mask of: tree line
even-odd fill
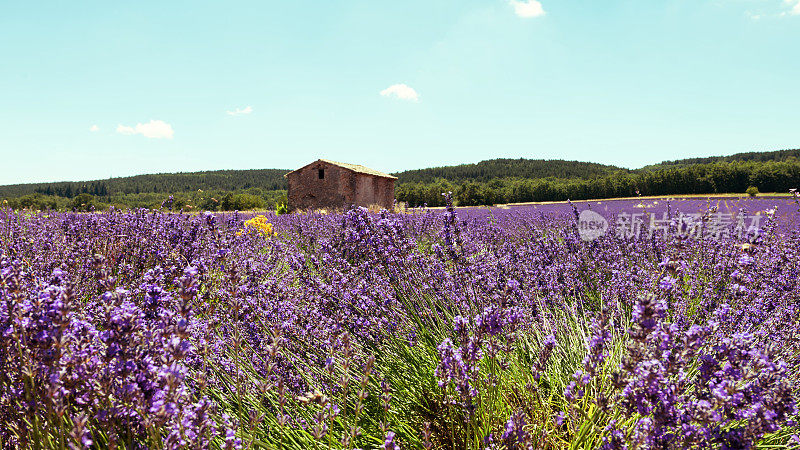
[[[724,157],[697,158],[666,162],[634,170],[599,164],[558,160],[497,159],[471,164],[397,172],[396,199],[412,206],[440,206],[444,205],[443,192],[453,192],[456,203],[461,206],[621,197],[640,195],[661,195],[743,193],[752,185],[762,192],[783,192],[800,187],[800,150],[783,150],[775,152],[745,153]],[[228,170],[186,173],[143,175],[85,182],[40,183],[0,186],[0,199],[13,208],[72,210],[94,210],[113,206],[119,208],[160,208],[171,195],[170,206],[176,210],[233,210],[270,209],[286,202],[286,169],[260,169],[256,170]]]
[[[495,179],[485,182],[471,181],[456,183],[441,178],[429,183],[400,183],[396,189],[397,199],[412,206],[441,206],[445,204],[441,192],[453,192],[454,201],[460,206],[488,205],[506,203],[577,200],[652,195],[743,193],[751,186],[755,186],[761,192],[786,192],[790,189],[800,187],[800,161],[793,159],[782,161],[739,161],[677,166],[665,169],[632,172],[619,170],[608,175],[587,179],[569,179],[549,178],[533,179],[507,178]]]
[[[199,189],[207,191],[243,191],[254,188],[270,191],[286,190],[285,174],[290,171],[282,169],[256,169],[254,170],[228,170],[182,173],[137,175],[137,176],[113,178],[84,182],[65,182],[21,184],[0,186],[0,198],[17,197],[36,193],[44,195],[71,198],[84,193],[96,196],[105,196],[121,194],[161,193],[170,194],[196,191]]]
[[[8,197],[3,200],[5,205],[16,209],[91,211],[114,207],[118,209],[140,208],[155,209],[170,209],[176,211],[213,211],[254,210],[275,209],[278,205],[287,203],[286,190],[265,190],[258,187],[243,190],[226,191],[222,190],[178,192],[171,194],[156,192],[104,195],[93,195],[85,192],[71,197],[36,193],[15,197]]]
[[[785,150],[763,152],[751,152],[739,153],[727,156],[700,157],[696,158],[689,158],[671,161],[665,161],[658,164],[642,167],[639,171],[657,170],[671,167],[672,166],[681,166],[697,164],[707,164],[717,162],[752,161],[756,162],[781,161],[787,161],[800,159],[800,149],[787,149]]]
[[[469,182],[488,182],[495,179],[504,178],[534,179],[551,177],[568,179],[573,178],[592,178],[612,173],[622,169],[614,166],[586,162],[558,160],[536,160],[519,158],[521,159],[496,159],[483,161],[479,163],[411,170],[392,174],[398,177],[398,183],[431,183],[437,180],[445,180],[456,183]]]

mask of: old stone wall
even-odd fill
[[[376,205],[388,209],[392,208],[394,200],[394,180],[386,178],[374,176],[356,174],[357,178],[355,194],[355,204],[362,206],[369,206]]]
[[[352,196],[347,191],[346,186],[351,172],[336,166],[321,162],[317,162],[292,173],[288,174],[288,207],[293,209],[341,208],[351,201]],[[319,169],[324,170],[324,178],[319,179]]]
[[[394,199],[394,180],[387,178],[355,172],[323,161],[318,161],[287,175],[288,183],[288,201],[290,210],[303,209],[338,208],[346,208],[353,204],[366,207],[374,205],[379,205],[387,209],[392,207]],[[324,177],[320,179],[319,170],[324,170]]]

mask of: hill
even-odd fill
[[[800,149],[788,149],[783,150],[764,152],[749,152],[739,153],[727,156],[717,156],[707,157],[689,158],[671,161],[664,161],[660,163],[643,167],[637,171],[647,171],[658,170],[678,166],[683,166],[699,164],[708,164],[718,162],[733,162],[737,161],[742,162],[751,161],[756,162],[779,161],[795,160],[800,159]]]
[[[264,190],[286,190],[286,180],[283,175],[290,169],[255,169],[251,170],[226,170],[178,173],[151,174],[87,181],[20,184],[0,186],[0,198],[16,197],[36,193],[71,198],[83,193],[99,196],[122,194],[161,193],[165,194],[203,190],[235,191],[256,188]],[[594,163],[558,160],[498,159],[482,161],[478,163],[411,170],[392,174],[398,177],[398,183],[415,182],[427,183],[442,179],[457,183],[469,181],[485,182],[498,178],[521,178],[526,179],[549,178],[591,178],[609,174],[621,169],[617,167]]]
[[[751,185],[765,192],[785,192],[790,188],[800,187],[800,150],[781,150],[769,152],[752,152],[723,156],[666,161],[634,170],[623,169],[615,166],[576,161],[529,159],[493,159],[476,163],[411,170],[394,173],[398,178],[396,198],[413,206],[421,205],[438,206],[443,204],[442,192],[453,192],[457,204],[466,206],[516,202],[572,200],[645,195],[698,194],[743,192]],[[252,170],[226,170],[180,173],[151,174],[89,181],[22,184],[0,186],[0,197],[14,208],[57,209],[95,209],[109,206],[158,208],[170,196],[174,197],[170,204],[175,208],[218,210],[273,208],[286,200],[286,169],[256,169]]]
[[[639,195],[665,195],[743,193],[752,186],[763,192],[785,192],[800,185],[800,150],[780,150],[782,151],[740,153],[735,155],[667,161],[635,170],[629,170],[595,164],[563,161],[495,160],[475,164],[413,171],[398,175],[401,181],[397,188],[397,199],[412,205],[442,206],[442,192],[452,191],[457,204],[464,206],[527,202],[577,200],[595,198],[629,197]]]
[[[83,193],[99,196],[120,194],[161,193],[166,194],[201,190],[213,190],[232,191],[259,188],[265,190],[286,190],[286,179],[282,176],[290,170],[278,169],[257,169],[253,170],[225,170],[179,173],[150,174],[89,181],[21,184],[0,186],[0,198],[15,197],[36,193],[71,198]]]
[[[592,178],[609,174],[622,169],[613,166],[587,162],[558,160],[537,160],[520,158],[518,159],[495,159],[482,161],[478,163],[411,170],[392,174],[398,177],[399,183],[416,182],[428,183],[441,179],[457,183],[469,181],[485,182],[498,178],[515,178],[528,179],[551,178],[567,179],[580,178]]]

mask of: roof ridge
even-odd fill
[[[347,163],[321,158],[317,161],[327,162],[326,163],[338,166],[358,173],[362,173],[386,178],[397,179],[397,177],[387,174],[360,164]]]

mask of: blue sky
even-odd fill
[[[95,179],[144,173],[244,168],[296,168],[319,157],[364,164],[386,172],[509,157],[574,159],[637,167],[667,159],[800,147],[800,0],[540,0],[486,0],[174,1],[2,1],[0,12],[0,183]]]

